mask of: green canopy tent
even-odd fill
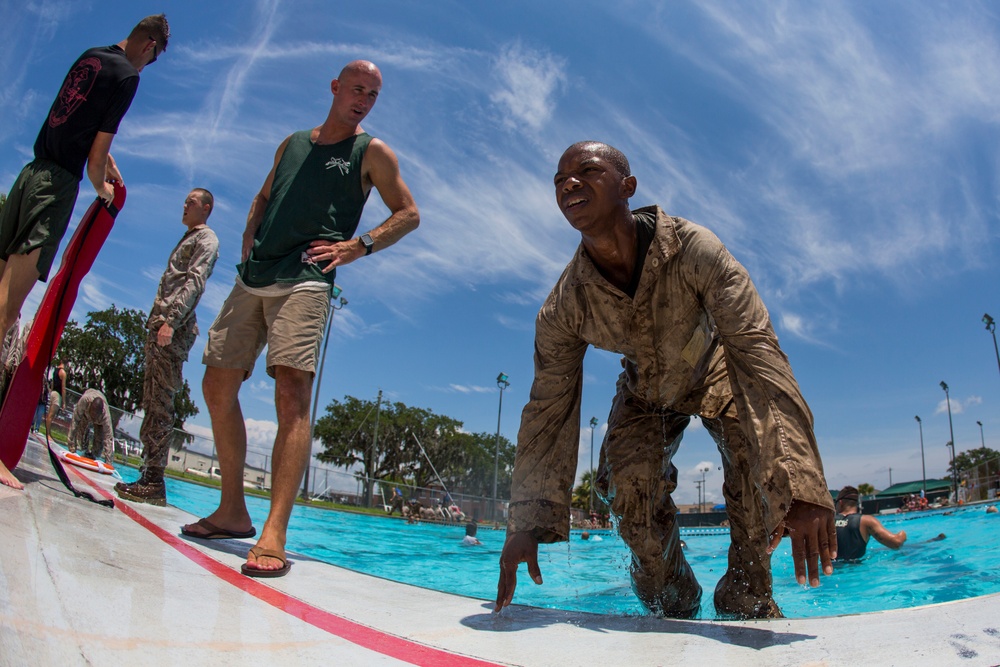
[[[915,494],[919,495],[925,484],[924,480],[917,480],[895,484],[875,494],[873,500],[862,501],[864,513],[876,513],[883,510],[899,508],[904,505],[908,497]],[[951,479],[926,479],[926,497],[928,502],[932,503],[937,500],[947,498],[951,491]]]

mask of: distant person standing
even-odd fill
[[[109,464],[113,464],[114,443],[113,438],[113,427],[108,403],[104,394],[97,389],[89,388],[82,395],[74,408],[67,444],[67,448],[89,458],[101,460]],[[87,438],[88,428],[93,430],[93,441],[90,445]]]
[[[59,410],[65,405],[67,374],[63,360],[59,360],[56,365],[52,370],[51,377],[49,383],[49,393],[48,408],[45,419],[46,431],[47,435],[51,435],[50,431],[52,419],[57,415]]]
[[[846,486],[837,495],[837,513],[834,518],[837,535],[837,554],[835,560],[839,562],[860,560],[865,554],[869,538],[874,536],[877,541],[893,550],[897,550],[905,543],[907,536],[905,530],[895,533],[889,532],[875,516],[861,514],[859,506],[859,493],[856,487]]]
[[[169,28],[165,15],[147,16],[134,27],[127,38],[114,45],[90,48],[74,62],[65,79],[34,144],[34,160],[24,167],[11,188],[6,202],[0,211],[0,337],[16,322],[25,299],[36,281],[46,281],[60,242],[67,228],[85,171],[98,196],[107,204],[114,200],[114,183],[124,182],[110,151],[112,141],[138,87],[140,72],[167,48]],[[0,461],[0,482],[13,487],[16,480]]]
[[[209,411],[223,478],[220,506],[206,518],[181,528],[186,536],[207,539],[221,531],[243,534],[252,530],[242,483],[248,437],[238,394],[266,343],[266,373],[275,379],[275,400],[278,428],[274,444],[271,505],[266,522],[241,571],[249,577],[281,577],[289,571],[285,550],[287,526],[311,454],[310,400],[336,269],[389,247],[419,225],[419,211],[399,171],[398,159],[387,144],[365,132],[359,125],[373,107],[382,87],[381,71],[371,62],[358,60],[347,64],[329,86],[334,98],[322,125],[290,134],[277,149],[272,168],[251,205],[243,238],[242,260],[235,285],[210,330],[203,360],[206,366],[202,388]],[[391,214],[379,226],[355,238],[364,205],[374,187]]]
[[[403,512],[404,500],[401,490],[397,487],[393,489],[393,494],[390,500],[388,513],[391,517],[395,511],[399,510],[402,516]]]
[[[35,433],[39,431],[46,415],[49,401],[50,388],[47,378],[43,378],[43,384],[38,403],[36,406],[35,413],[32,423],[31,432]]]
[[[182,221],[188,230],[171,253],[147,322],[148,333],[145,348],[144,390],[142,404],[145,413],[140,431],[140,439],[143,444],[143,465],[140,479],[130,484],[119,482],[114,486],[120,498],[162,506],[166,503],[164,475],[176,417],[174,400],[183,383],[182,368],[198,335],[195,310],[217,261],[219,244],[216,234],[206,224],[214,206],[214,198],[206,188],[194,188],[184,201]]]

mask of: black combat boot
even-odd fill
[[[146,503],[158,506],[166,506],[166,500],[165,485],[162,478],[157,479],[145,474],[135,482],[128,484],[121,482],[117,483],[114,488],[119,496],[124,499],[136,502]]]

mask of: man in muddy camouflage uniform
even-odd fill
[[[670,463],[692,415],[699,415],[722,455],[725,476],[724,493],[732,532],[728,569],[715,590],[714,603],[719,614],[749,618],[781,616],[771,594],[770,555],[786,532],[791,538],[797,581],[819,584],[818,558],[829,575],[836,546],[833,512],[812,427],[812,417],[774,333],[767,312],[745,270],[710,231],[652,206],[631,212],[628,205],[637,185],[624,154],[605,144],[586,142],[569,147],[561,158],[555,180],[556,199],[564,216],[582,235],[582,243],[540,311],[536,323],[534,384],[522,417],[513,475],[507,540],[502,553],[496,610],[512,601],[518,564],[526,561],[531,579],[542,584],[536,545],[568,540],[570,496],[577,464],[584,355],[589,345],[621,354],[624,369],[618,381],[595,484],[615,516],[621,536],[632,552],[631,573],[634,592],[653,614],[692,618],[699,612],[701,590],[683,554],[671,495],[677,487],[677,469]]]
[[[182,368],[198,335],[195,310],[218,257],[218,241],[216,235],[206,224],[214,204],[213,196],[207,189],[197,188],[189,193],[184,204],[182,221],[188,230],[171,254],[147,322],[148,334],[145,349],[144,391],[142,405],[145,413],[139,436],[144,446],[142,477],[132,484],[117,483],[115,489],[123,499],[165,506],[166,498],[163,478],[175,422],[174,397],[183,385]]]
[[[114,444],[113,439],[113,428],[107,399],[101,391],[89,387],[82,395],[74,407],[68,438],[67,449],[93,459],[100,459],[113,465]],[[88,428],[93,430],[93,441],[88,443]]]

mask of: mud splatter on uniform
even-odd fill
[[[692,414],[699,416],[719,447],[725,472],[724,490],[731,527],[730,567],[715,591],[717,611],[749,617],[781,616],[771,596],[770,557],[766,554],[767,536],[785,516],[793,499],[833,509],[813,432],[812,417],[774,333],[766,309],[748,275],[713,233],[684,219],[668,216],[656,206],[635,210],[636,217],[656,224],[633,298],[604,280],[581,245],[539,312],[536,323],[534,384],[522,415],[513,479],[508,532],[530,531],[543,543],[568,540],[571,493],[577,462],[584,355],[589,345],[621,354],[623,366],[602,447],[595,488],[609,504],[623,539],[632,551],[631,577],[636,595],[651,611],[680,617],[696,615],[702,592],[681,550],[672,494],[677,486],[677,469],[670,463]]]
[[[208,226],[200,225],[188,231],[171,253],[147,322],[148,333],[145,348],[144,394],[142,404],[145,414],[140,431],[140,438],[144,447],[143,475],[151,478],[162,479],[172,438],[175,418],[174,397],[183,384],[182,367],[198,335],[195,308],[201,297],[218,257],[218,238]],[[157,332],[164,323],[170,325],[174,331],[171,343],[164,347],[157,344]]]
[[[71,451],[83,451],[85,456],[92,458],[102,457],[108,463],[113,463],[113,429],[108,401],[101,391],[91,388],[84,391],[74,408],[68,437],[67,448]],[[88,426],[93,429],[93,442],[89,449],[87,440]],[[100,402],[100,407],[94,404]]]

